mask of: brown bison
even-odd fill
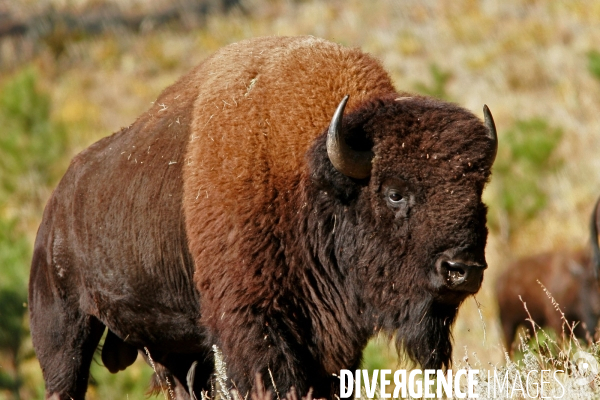
[[[30,279],[30,306],[33,341],[45,377],[47,398],[84,398],[90,362],[105,328],[109,330],[101,353],[105,365],[112,373],[128,367],[142,348],[181,385],[198,393],[207,386],[213,368],[212,345],[220,347],[231,379],[242,395],[252,390],[255,374],[263,374],[270,389],[285,393],[294,387],[300,395],[313,388],[315,396],[331,397],[338,391],[340,368],[356,369],[368,339],[380,331],[394,334],[411,359],[430,369],[449,365],[452,356],[450,329],[462,300],[479,290],[485,269],[486,209],[480,198],[497,150],[496,132],[490,112],[484,106],[485,124],[463,108],[430,98],[398,94],[379,62],[358,50],[310,37],[257,38],[225,47],[167,89],[135,123],[98,142],[76,156],[47,205],[36,240]],[[188,388],[185,375],[196,360],[194,387]]]
[[[564,329],[566,334],[570,334],[570,330],[564,323],[561,313],[557,311],[551,300],[541,287],[540,282],[548,290],[571,325],[577,321],[574,331],[575,336],[584,340],[593,337],[600,315],[600,295],[597,276],[599,255],[598,244],[598,207],[600,203],[596,203],[591,219],[590,230],[592,257],[588,248],[570,252],[550,252],[522,258],[511,264],[496,281],[496,295],[499,308],[500,320],[506,347],[511,352],[514,339],[519,326],[531,327],[531,322],[525,320],[529,318],[523,302],[524,301],[533,321],[540,326],[547,326],[560,335]]]

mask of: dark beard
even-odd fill
[[[450,305],[437,303],[430,297],[417,304],[412,304],[409,313],[409,318],[398,325],[396,329],[396,346],[398,350],[399,357],[407,357],[412,361],[419,364],[424,369],[446,369],[451,366],[452,348],[452,342],[451,327],[456,318],[459,304]]]

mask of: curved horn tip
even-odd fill
[[[484,116],[484,120],[485,124],[488,129],[489,137],[494,140],[497,141],[497,134],[495,124],[493,117],[489,108],[486,104],[484,104],[483,109]]]
[[[345,95],[343,99],[341,101],[336,109],[336,110],[332,119],[332,123],[334,121],[339,121],[340,125],[342,120],[344,110],[349,99],[349,95]]]
[[[491,139],[493,148],[492,163],[493,163],[496,157],[497,152],[498,148],[498,138],[494,120],[488,106],[484,104],[483,109],[485,126],[487,127],[488,138]]]
[[[350,96],[346,94],[337,107],[332,118],[328,131],[328,144],[331,138],[337,140],[339,134],[341,130],[342,120],[343,115],[345,107]]]

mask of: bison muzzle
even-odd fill
[[[430,98],[398,93],[378,61],[360,51],[311,37],[278,37],[247,40],[221,49],[169,88],[131,125],[99,141],[75,157],[46,207],[36,240],[31,272],[29,300],[33,341],[43,371],[48,397],[81,399],[85,396],[90,363],[104,330],[108,329],[101,359],[113,373],[129,366],[141,349],[186,392],[207,389],[213,368],[212,345],[221,348],[230,377],[243,397],[252,389],[256,374],[262,374],[269,388],[284,393],[294,388],[304,396],[312,387],[314,396],[332,397],[338,390],[340,369],[357,369],[367,340],[380,331],[393,335],[409,357],[428,369],[449,366],[452,352],[450,329],[462,301],[480,288],[485,267],[486,209],[480,198],[498,148],[491,112],[484,107],[484,121],[458,106]],[[197,365],[193,387],[187,387],[186,375],[192,364]]]

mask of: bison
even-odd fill
[[[268,37],[248,40],[224,47],[163,92],[150,109],[130,125],[90,146],[75,157],[47,204],[36,240],[30,276],[29,302],[33,343],[44,374],[47,398],[80,399],[85,396],[91,359],[105,329],[109,330],[102,349],[102,360],[111,373],[127,368],[142,348],[184,388],[198,393],[208,385],[213,368],[212,345],[220,347],[231,379],[243,396],[252,390],[256,375],[265,376],[268,391],[307,393],[312,387],[314,396],[332,397],[338,391],[340,368],[358,368],[366,341],[380,331],[393,335],[411,359],[428,368],[448,367],[451,360],[451,328],[461,302],[480,288],[485,267],[486,207],[480,199],[498,148],[493,116],[484,106],[485,123],[461,107],[431,98],[398,93],[379,62],[363,52],[313,37]],[[187,385],[186,374],[192,365],[197,365],[192,388]]]
[[[509,265],[496,281],[496,296],[499,309],[500,321],[506,347],[509,352],[513,350],[512,345],[518,328],[522,325],[529,325],[529,315],[537,325],[549,327],[558,333],[564,329],[570,335],[570,329],[565,327],[563,317],[540,285],[541,283],[558,304],[565,317],[570,323],[579,322],[573,331],[574,335],[582,340],[593,338],[600,315],[600,294],[597,276],[599,267],[598,233],[598,209],[600,202],[597,202],[591,215],[590,234],[592,253],[588,247],[574,251],[554,251],[522,258]]]

